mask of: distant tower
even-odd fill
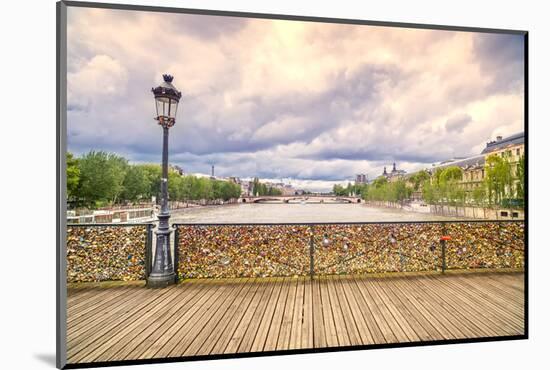
[[[383,174],[383,176],[387,176],[387,172],[386,167],[384,167]]]
[[[395,173],[397,171],[396,168],[396,164],[394,161],[393,166],[392,173]]]
[[[214,177],[214,165],[212,165],[211,170],[211,177]]]

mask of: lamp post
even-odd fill
[[[152,270],[147,279],[147,286],[153,288],[162,288],[175,282],[175,277],[170,247],[170,237],[171,231],[169,225],[170,212],[168,206],[168,138],[169,128],[175,124],[175,120],[178,104],[181,94],[172,84],[173,76],[166,74],[162,76],[164,80],[162,84],[152,89],[155,98],[157,117],[155,118],[163,129],[162,175],[161,182],[161,210],[158,216],[159,222],[159,226],[156,235],[156,246],[154,260]]]

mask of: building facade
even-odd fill
[[[462,175],[461,184],[469,196],[474,190],[482,185],[486,176],[486,161],[489,156],[494,155],[504,158],[510,163],[512,170],[512,176],[516,177],[519,164],[524,154],[524,133],[522,132],[507,137],[497,136],[496,140],[488,142],[482,152],[478,155],[466,158],[456,159],[445,161],[434,165],[426,171],[432,176],[440,169],[444,169],[451,166],[456,166],[462,169]]]
[[[367,178],[366,174],[357,174],[356,177],[355,181],[355,185],[367,184]]]
[[[384,177],[386,177],[389,182],[394,182],[404,178],[406,174],[406,171],[404,170],[397,169],[396,165],[395,161],[392,166],[392,168],[391,172],[387,172],[387,170],[385,166],[382,175]]]

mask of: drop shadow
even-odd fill
[[[56,367],[56,355],[51,353],[42,353],[40,354],[34,354],[34,357],[38,360],[44,363],[53,367]]]

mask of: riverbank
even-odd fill
[[[366,201],[365,206],[395,209],[400,209],[406,212],[421,214],[427,214],[444,217],[451,217],[459,219],[503,220],[523,220],[525,216],[523,209],[486,208],[488,207],[466,206],[438,205],[432,205],[420,203],[401,203],[378,201]]]

